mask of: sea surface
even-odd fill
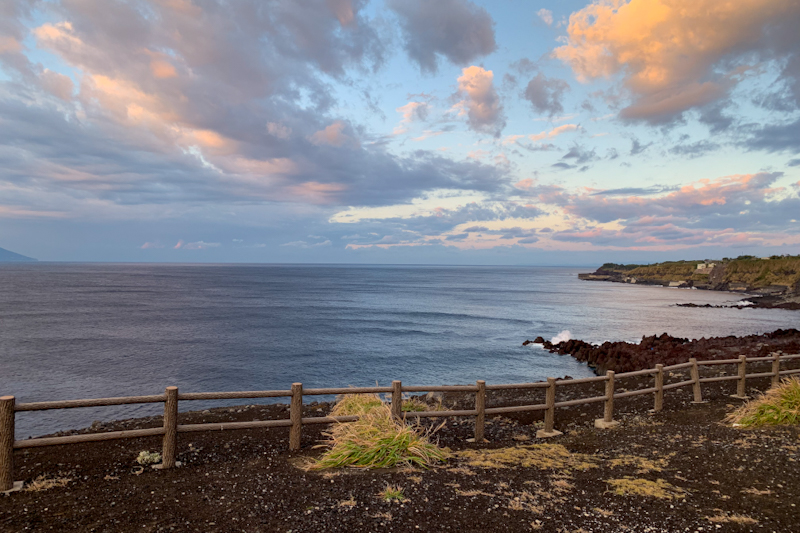
[[[675,303],[734,303],[742,297],[737,294],[581,281],[576,276],[588,268],[316,265],[249,265],[81,264],[40,263],[36,264],[0,264],[0,395],[15,395],[18,402],[155,394],[174,384],[183,392],[288,389],[293,381],[311,387],[388,385],[394,378],[413,385],[466,384],[482,378],[489,383],[527,382],[562,376],[592,376],[591,369],[567,356],[552,355],[533,345],[522,347],[524,339],[573,337],[590,342],[637,341],[644,335],[667,333],[689,338],[760,333],[798,325],[798,313],[784,310],[680,308]],[[159,405],[120,406],[17,413],[17,439],[87,425],[91,422],[158,414]],[[224,402],[181,402],[181,411],[260,401],[253,399]]]

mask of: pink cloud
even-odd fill
[[[458,92],[467,97],[458,104],[468,116],[469,126],[478,131],[499,132],[505,124],[502,114],[502,106],[498,95],[493,85],[493,72],[478,66],[470,66],[462,70],[462,74],[458,79]]]
[[[738,56],[750,61],[759,53],[765,56],[772,54],[772,44],[763,39],[765,28],[783,23],[787,25],[800,13],[800,3],[781,0],[752,0],[732,2],[721,2],[717,0],[623,0],[597,1],[570,15],[566,44],[555,49],[554,56],[568,64],[582,82],[597,78],[608,78],[621,73],[626,87],[633,97],[632,105],[621,112],[623,118],[647,120],[653,122],[666,121],[693,107],[704,105],[722,98],[743,72],[733,70],[724,62]],[[794,33],[795,48],[798,41],[796,32],[787,26],[786,31]]]
[[[342,121],[335,121],[324,129],[316,132],[308,138],[313,144],[320,145],[327,145],[337,147],[359,148],[360,144],[357,140],[345,132],[346,124]]]

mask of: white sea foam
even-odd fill
[[[563,330],[557,335],[551,339],[551,343],[556,344],[565,341],[570,340],[571,336],[571,332],[568,330]]]

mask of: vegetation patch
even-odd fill
[[[135,460],[138,464],[143,466],[160,463],[162,459],[161,454],[157,452],[141,451]]]
[[[676,454],[672,453],[661,459],[650,459],[643,457],[631,455],[621,455],[608,460],[608,465],[613,468],[620,467],[630,467],[635,468],[637,474],[641,474],[653,472],[660,472],[668,465],[668,459]]]
[[[616,479],[606,480],[615,494],[622,496],[641,496],[662,499],[672,499],[684,496],[683,490],[661,479],[654,481],[638,478],[626,477],[621,479]]]
[[[387,468],[402,466],[428,468],[447,459],[449,455],[448,450],[440,448],[429,440],[430,432],[423,432],[392,417],[390,407],[380,400],[376,395],[348,395],[338,403],[330,413],[334,416],[357,415],[361,418],[355,422],[336,424],[328,434],[329,442],[325,445],[330,448],[309,468],[318,469],[347,467],[370,468]]]
[[[783,380],[779,385],[770,389],[760,397],[746,403],[729,415],[725,420],[739,427],[752,427],[782,425],[795,425],[800,424],[800,380],[793,378]]]
[[[34,492],[38,492],[48,490],[54,488],[67,486],[73,479],[61,476],[49,477],[45,475],[40,475],[25,486],[25,491]]]
[[[467,466],[489,468],[532,467],[543,469],[572,470],[586,470],[597,467],[597,460],[589,455],[569,452],[564,446],[556,444],[538,444],[486,450],[465,450],[455,454],[466,462]]]
[[[706,517],[711,523],[732,523],[740,525],[754,525],[758,523],[758,520],[748,516],[733,513],[731,514],[719,514],[714,516]]]

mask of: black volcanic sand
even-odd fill
[[[800,532],[800,427],[739,430],[721,422],[727,413],[742,402],[729,397],[735,390],[735,381],[704,385],[705,404],[691,404],[691,389],[667,391],[663,411],[651,416],[652,394],[616,400],[615,415],[621,426],[610,430],[594,430],[593,419],[602,416],[603,403],[558,409],[555,427],[565,435],[545,440],[534,438],[542,417],[541,411],[510,418],[488,418],[485,444],[468,443],[475,427],[471,418],[450,419],[434,436],[451,450],[510,448],[541,443],[562,445],[572,454],[585,454],[599,466],[588,470],[515,465],[509,468],[470,467],[464,458],[452,458],[447,466],[426,471],[408,470],[306,472],[297,466],[322,452],[315,447],[323,438],[320,426],[304,426],[301,452],[287,452],[288,432],[286,428],[179,434],[179,468],[165,471],[138,468],[134,460],[140,450],[161,450],[159,437],[32,449],[16,451],[16,478],[30,481],[39,476],[70,478],[66,486],[35,492],[19,492],[0,498],[0,531],[229,532],[506,531],[587,532],[763,531]],[[287,418],[286,405],[229,407],[180,415],[180,423]],[[665,480],[681,493],[673,500],[614,494],[606,480],[626,478]],[[489,395],[488,406],[543,401],[543,391],[538,389],[523,395],[509,391]],[[603,383],[558,386],[558,401],[601,394]],[[94,432],[158,426],[162,420],[153,417],[98,425]],[[382,501],[378,494],[387,485],[401,486],[407,499],[403,503]],[[617,380],[618,391],[652,386],[651,379],[637,377]],[[470,405],[470,395],[445,395],[447,406]],[[329,410],[329,404],[307,404],[304,416],[319,416]],[[770,384],[763,378],[747,382],[750,395]],[[739,515],[758,522],[741,525],[731,520]],[[685,376],[674,372],[666,381],[675,383]],[[624,455],[640,458],[613,464]],[[717,370],[735,373],[735,367],[722,366]],[[753,371],[769,370],[766,365],[754,365]]]
[[[800,331],[794,329],[778,330],[770,333],[740,337],[733,336],[694,340],[673,337],[665,333],[659,336],[643,337],[640,343],[636,344],[624,342],[606,342],[600,345],[593,345],[580,340],[573,339],[554,344],[539,337],[533,342],[541,344],[548,351],[562,355],[570,355],[580,361],[585,362],[599,374],[604,374],[608,369],[618,373],[653,368],[659,363],[665,366],[687,362],[691,358],[702,360],[712,360],[733,359],[743,355],[750,357],[769,356],[772,352],[781,351],[788,354],[800,353]],[[533,341],[527,340],[522,345],[529,344]]]

